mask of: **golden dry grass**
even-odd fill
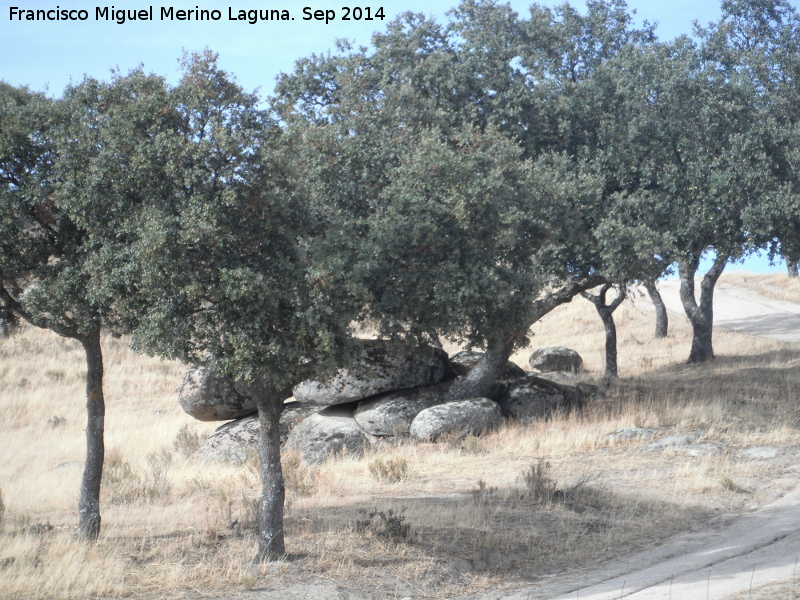
[[[259,484],[253,462],[240,467],[192,463],[173,447],[180,430],[206,435],[217,425],[195,422],[178,407],[177,394],[185,367],[130,353],[124,340],[105,338],[108,474],[103,490],[103,530],[99,543],[88,546],[73,539],[84,439],[82,351],[78,345],[29,327],[0,342],[0,487],[5,508],[0,537],[0,598],[171,597],[220,594],[256,588],[285,588],[299,581],[328,581],[382,597],[447,598],[531,582],[545,576],[592,565],[652,544],[713,515],[728,514],[775,497],[784,489],[780,464],[735,461],[735,450],[760,444],[800,446],[800,347],[719,330],[714,333],[717,359],[710,365],[686,366],[690,329],[681,319],[672,318],[670,335],[664,340],[652,340],[652,316],[640,300],[618,308],[621,381],[581,414],[563,415],[525,427],[514,423],[483,437],[432,444],[403,443],[374,449],[362,457],[344,456],[312,469],[290,456],[285,458],[288,486],[286,519],[288,562],[251,567],[254,543],[249,531]],[[590,303],[577,298],[534,326],[533,346],[566,345],[582,353],[590,378],[603,372],[603,331]],[[641,442],[606,443],[606,434],[626,425],[656,428],[667,434],[691,431],[728,449],[721,457],[696,458],[678,452],[636,453]],[[393,530],[377,515],[364,527],[365,513],[381,513],[399,527]],[[513,357],[524,367],[530,348]],[[534,483],[557,494],[534,493]],[[34,525],[49,522],[55,529],[45,532]]]
[[[800,278],[789,278],[783,274],[753,274],[741,271],[731,271],[723,274],[719,280],[723,283],[727,283],[749,289],[771,298],[791,302],[800,302]]]

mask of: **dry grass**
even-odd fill
[[[321,579],[382,597],[446,598],[527,583],[547,575],[592,565],[651,544],[713,515],[731,514],[781,493],[780,465],[732,459],[735,450],[760,444],[800,446],[800,348],[720,330],[715,333],[716,362],[692,368],[683,364],[689,348],[689,327],[673,317],[668,338],[652,340],[652,316],[640,303],[626,302],[617,312],[622,380],[581,414],[561,416],[527,426],[509,425],[484,437],[430,444],[405,443],[375,450],[362,457],[344,456],[317,467],[308,467],[292,456],[286,456],[288,562],[252,568],[254,503],[259,489],[255,459],[240,467],[194,464],[185,457],[197,434],[206,436],[216,424],[201,424],[184,415],[176,401],[184,367],[131,354],[122,340],[105,339],[108,473],[103,489],[103,531],[99,543],[88,547],[72,538],[84,441],[82,353],[78,345],[27,327],[0,343],[0,484],[5,509],[0,532],[0,598],[170,597],[261,588],[280,589],[299,581]],[[534,346],[565,345],[580,351],[591,376],[603,374],[603,329],[593,307],[579,298],[534,326]],[[637,453],[640,442],[605,443],[605,436],[617,428],[636,425],[672,433],[693,431],[729,450],[718,458],[696,458],[677,452]],[[524,367],[530,348],[514,357]],[[375,524],[359,528],[366,512]],[[385,526],[389,517],[401,519],[395,528]],[[47,521],[55,528],[34,527]]]
[[[724,272],[720,279],[720,282],[743,287],[752,290],[770,298],[791,302],[800,302],[800,278],[790,278],[783,274],[753,274],[741,271]]]

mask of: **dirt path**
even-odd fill
[[[718,283],[715,289],[714,302],[714,325],[752,335],[767,337],[789,342],[800,343],[800,304],[793,303],[767,298],[753,291],[725,283]],[[685,318],[679,295],[679,281],[675,279],[659,282],[658,287],[668,311]],[[696,288],[699,295],[699,284]]]

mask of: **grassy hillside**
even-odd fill
[[[280,589],[299,581],[338,581],[343,586],[377,598],[447,598],[534,581],[543,576],[589,566],[648,545],[712,516],[732,514],[782,493],[781,464],[739,461],[732,457],[738,449],[765,444],[800,446],[800,348],[725,331],[715,331],[716,359],[712,365],[687,366],[689,327],[673,315],[669,338],[652,340],[652,315],[641,297],[618,309],[620,381],[582,414],[558,417],[526,427],[512,424],[482,438],[380,447],[362,457],[344,456],[315,468],[304,467],[294,456],[286,456],[288,562],[252,568],[254,541],[249,534],[258,487],[255,459],[241,467],[195,464],[186,458],[196,437],[206,436],[217,424],[202,424],[183,414],[176,400],[185,366],[131,354],[124,340],[105,339],[107,416],[106,429],[107,466],[103,489],[103,530],[96,546],[84,545],[72,539],[84,450],[83,357],[80,345],[28,327],[0,343],[0,487],[5,508],[0,529],[0,598],[171,597],[261,588]],[[533,346],[566,345],[582,353],[589,378],[603,374],[603,334],[599,319],[590,303],[577,299],[534,326]],[[642,442],[606,443],[606,434],[625,426],[655,427],[667,434],[692,431],[728,448],[720,457],[698,458],[678,452],[636,453]],[[524,366],[531,349],[516,354],[515,361]],[[786,278],[769,284],[786,289]]]

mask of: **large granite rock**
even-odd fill
[[[499,402],[503,414],[509,418],[528,423],[534,420],[547,417],[556,411],[580,408],[586,404],[586,397],[578,387],[560,384],[534,376],[528,376],[512,382]]]
[[[192,456],[192,459],[204,462],[223,462],[238,464],[244,463],[248,456],[258,452],[259,424],[258,415],[252,415],[221,425],[209,436]],[[310,415],[320,411],[321,407],[294,402],[285,403],[279,422],[280,439],[282,444],[286,443],[290,432],[301,422]]]
[[[411,436],[420,440],[435,440],[446,434],[453,434],[458,436],[477,435],[497,427],[504,421],[500,408],[497,403],[487,398],[472,398],[464,400],[453,401],[425,409],[418,414],[412,423],[410,429]]]
[[[294,398],[301,402],[325,406],[329,406],[362,400],[381,393],[437,384],[443,381],[449,374],[446,352],[432,348],[424,348],[413,354],[395,354],[388,343],[376,340],[364,340],[352,365],[346,369],[340,369],[332,379],[326,381],[308,380],[297,385],[293,391]]]
[[[368,433],[375,436],[409,436],[410,427],[413,420],[422,410],[445,402],[450,383],[447,382],[439,385],[383,394],[360,402],[355,412],[355,421]]]
[[[181,406],[186,413],[201,421],[221,421],[241,418],[256,413],[256,402],[248,393],[244,384],[232,381],[228,378],[216,375],[201,367],[194,367],[187,372],[179,394],[179,401]]]
[[[570,372],[581,372],[583,360],[576,351],[563,347],[556,347],[540,348],[533,352],[529,359],[529,363],[531,367],[537,370],[545,372],[563,371]]]
[[[321,411],[323,407],[293,401],[284,404],[279,423],[281,444],[285,444],[291,431],[304,420],[311,415]]]
[[[293,428],[288,437],[285,447],[301,454],[304,461],[310,464],[318,464],[343,451],[356,454],[361,454],[365,448],[371,445],[372,439],[364,430],[360,428],[353,417],[353,408],[349,406],[336,406],[326,408],[306,418]]]
[[[206,439],[192,456],[192,460],[204,462],[222,462],[236,464],[241,464],[245,462],[249,454],[258,452],[259,421],[257,415],[247,417],[222,425],[216,429],[214,433]]]

